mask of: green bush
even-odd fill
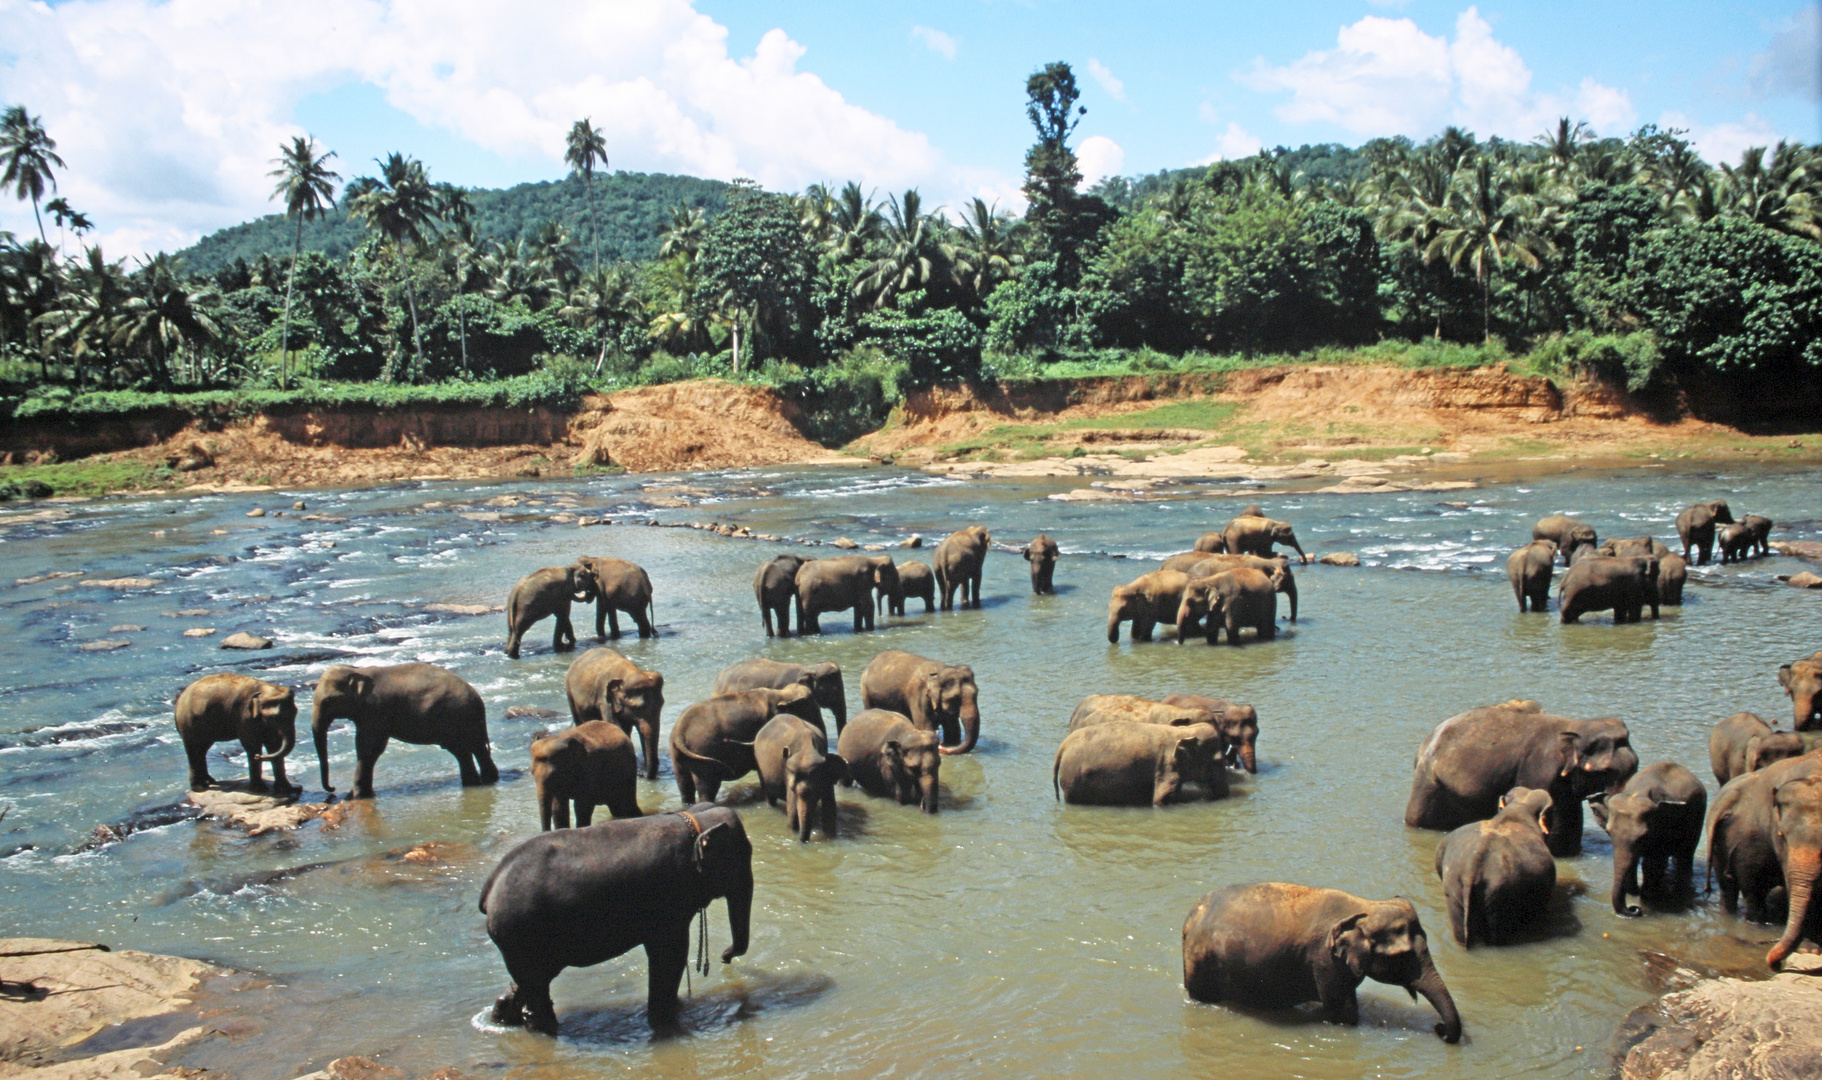
[[[881,426],[892,408],[902,399],[902,386],[911,368],[907,362],[889,357],[878,345],[862,345],[849,350],[830,364],[808,371],[791,364],[770,365],[764,373],[783,396],[799,405],[803,414],[802,425],[807,436],[825,445],[837,447]]]

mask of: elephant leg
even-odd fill
[[[773,608],[761,603],[762,620],[767,638],[775,637],[773,623]]]
[[[1328,986],[1318,984],[1318,996],[1325,1017],[1329,1022],[1349,1026],[1358,1026],[1358,1002],[1355,988],[1338,981]]]
[[[982,574],[978,569],[972,578],[972,607],[978,610],[981,606],[981,584]]]
[[[524,1025],[524,1018],[520,987],[514,982],[505,994],[496,999],[491,1014],[491,1021],[496,1024],[514,1027]]]
[[[544,829],[548,831],[554,822],[556,829],[567,829],[571,827],[571,811],[570,806],[571,800],[567,797],[559,797],[551,800],[551,809],[544,815],[546,819]]]
[[[482,776],[476,765],[477,752],[466,748],[446,746],[446,748],[457,761],[462,786],[480,786],[483,782]]]
[[[1135,618],[1132,624],[1131,631],[1132,640],[1150,642],[1153,638],[1153,633],[1155,625],[1154,621],[1148,618]]]
[[[679,1032],[680,1001],[678,993],[688,961],[689,947],[689,925],[688,920],[675,932],[661,931],[662,937],[645,942],[645,949],[648,960],[648,1019],[655,1033],[667,1034]]]
[[[558,818],[557,809],[557,801],[547,793],[539,792],[538,799],[541,831],[550,831],[553,826],[553,820]]]
[[[1578,800],[1566,800],[1567,806],[1560,802],[1550,807],[1550,828],[1546,838],[1548,848],[1554,856],[1572,856],[1580,853],[1583,828],[1583,814],[1581,804]]]
[[[576,637],[569,613],[565,612],[559,612],[556,618],[556,625],[553,635],[553,651],[558,652],[573,651],[576,645]]]
[[[521,641],[524,628],[520,626],[515,622],[509,626],[509,636],[505,644],[505,654],[510,658],[515,659],[519,658]]]
[[[787,821],[787,829],[792,833],[797,833],[800,819],[800,805],[795,786],[787,780],[787,789],[785,795],[785,810]],[[772,801],[768,796],[768,802]]]
[[[822,826],[825,837],[831,839],[835,838],[838,834],[838,810],[832,786],[827,792],[821,803]]]
[[[1259,626],[1258,630],[1260,638],[1267,641],[1275,640],[1277,632],[1275,623],[1271,622],[1266,622]]]
[[[799,606],[798,630],[799,635],[813,634],[820,635],[819,614],[815,609]]]
[[[206,757],[210,744],[202,744],[186,742],[186,754],[189,762],[190,782],[190,790],[195,791],[206,790],[215,782],[209,773],[206,762]]]
[[[630,612],[638,628],[640,639],[655,638],[657,634],[654,626],[647,615],[648,608],[642,607]]]
[[[356,724],[356,741],[357,763],[355,781],[350,793],[350,798],[370,798],[374,797],[373,780],[373,770],[378,757],[382,755],[389,742],[389,736],[375,730],[371,724],[365,726]]]
[[[1225,626],[1228,644],[1237,647],[1240,643],[1240,632],[1241,626],[1238,618],[1231,614],[1226,617]]]
[[[673,761],[674,773],[682,800],[686,807],[699,802],[695,776],[689,766]]]
[[[713,803],[716,799],[723,779],[718,775],[704,775],[697,778],[701,801]]]
[[[513,980],[508,992],[496,1001],[492,1015],[494,1022],[515,1027],[522,1023],[531,1031],[553,1036],[557,1034],[558,1026],[549,990],[555,972],[540,967],[532,969],[522,961],[515,963],[509,960],[507,966],[509,975]]]
[[[481,784],[494,784],[498,782],[499,776],[498,769],[492,757],[490,747],[484,738],[474,754],[479,766]]]
[[[610,606],[607,610],[606,614],[610,638],[616,640],[620,637],[621,633],[618,620],[618,609]]]
[[[853,623],[853,632],[858,633],[871,628],[869,624],[870,604],[856,602],[854,606]]]
[[[241,745],[247,757],[248,779],[249,788],[254,791],[263,792],[269,789],[264,777],[263,764],[258,756],[264,750],[259,741],[252,739],[242,739]]]
[[[776,612],[778,631],[778,637],[791,637],[791,602],[787,600],[777,606]]]
[[[598,598],[596,604],[595,614],[596,618],[596,630],[595,635],[598,642],[604,642],[608,640],[606,628],[606,620],[608,612],[607,602],[605,598]]]
[[[577,827],[585,828],[591,825],[595,802],[585,797],[575,799],[575,816]]]

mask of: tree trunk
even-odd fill
[[[738,315],[731,324],[732,358],[732,373],[737,376],[740,370],[739,329],[740,331]]]
[[[415,303],[415,290],[408,268],[406,274],[406,283],[409,309],[412,325],[416,366],[412,378],[413,382],[424,373],[424,363],[421,345],[421,337],[419,329],[418,315]]]
[[[1490,278],[1483,273],[1481,279],[1483,290],[1483,344],[1490,344]]]
[[[606,352],[608,351],[609,340],[607,334],[603,332],[602,342],[597,361],[594,370],[594,374],[597,378],[600,374],[604,365]]]
[[[469,362],[466,348],[465,305],[458,305],[458,317],[462,367],[465,374],[469,372]]]
[[[42,220],[39,211],[38,199],[34,195],[33,200],[34,215],[41,237],[41,241],[48,249],[48,241],[42,224]]]
[[[301,214],[297,221],[294,242],[294,250],[288,278],[285,305],[283,314],[281,334],[281,390],[288,389],[289,351],[288,342],[288,330],[294,292],[296,266],[301,248],[301,235],[303,220]]]

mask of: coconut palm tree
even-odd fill
[[[1553,248],[1538,224],[1542,209],[1535,185],[1510,167],[1502,167],[1485,156],[1479,156],[1458,174],[1450,196],[1432,224],[1433,234],[1423,253],[1426,261],[1439,256],[1446,258],[1451,269],[1458,271],[1463,260],[1471,263],[1483,294],[1483,340],[1490,342],[1490,291],[1492,274],[1512,262],[1535,268]]]
[[[597,377],[603,368],[606,354],[619,329],[643,314],[643,306],[637,297],[635,276],[629,267],[622,266],[593,272],[582,279],[558,314],[580,328],[600,334],[601,344],[594,373]]]
[[[555,280],[558,291],[565,294],[574,287],[580,276],[580,271],[573,254],[573,243],[568,229],[555,220],[546,220],[531,239],[529,247],[533,258],[540,262],[546,274]]]
[[[1012,276],[1023,257],[1019,250],[1018,221],[1000,215],[980,198],[975,196],[961,224],[957,241],[946,246],[945,254],[950,265],[952,280],[963,292],[970,307],[979,309],[997,283]]]
[[[702,244],[706,230],[706,222],[703,210],[680,203],[672,208],[670,224],[661,235],[660,259],[680,258],[686,262],[693,261]]]
[[[887,306],[902,292],[922,287],[939,278],[947,269],[936,215],[924,213],[919,193],[914,189],[905,192],[903,198],[890,197],[879,244],[877,257],[855,277],[853,295],[870,297],[875,308]]]
[[[479,261],[479,269],[488,281],[484,294],[496,303],[509,304],[520,302],[529,310],[538,311],[548,305],[560,286],[535,248],[521,238],[511,249],[496,243],[493,250]]]
[[[69,282],[59,298],[56,309],[38,318],[46,331],[45,345],[63,352],[71,358],[78,388],[82,385],[85,362],[93,357],[106,361],[111,354],[110,337],[132,294],[132,286],[122,262],[107,262],[99,245],[86,249],[85,260],[69,271]]]
[[[334,183],[340,176],[328,168],[326,162],[335,155],[332,150],[317,156],[313,137],[295,137],[289,146],[281,145],[281,155],[270,163],[277,167],[267,175],[279,181],[270,198],[283,200],[286,216],[295,219],[294,244],[281,324],[281,389],[287,388],[290,363],[288,332],[294,294],[296,266],[301,253],[302,232],[305,222],[316,219],[334,204]]]
[[[884,222],[879,209],[862,190],[857,182],[849,181],[836,197],[832,215],[829,249],[840,260],[858,258],[864,254],[868,246],[880,237]]]
[[[571,176],[582,178],[590,226],[590,235],[594,269],[599,271],[599,238],[592,197],[592,179],[597,163],[604,171],[609,164],[602,131],[590,125],[590,118],[585,117],[572,125],[566,140],[565,162],[571,166]]]
[[[48,136],[39,117],[30,117],[23,105],[13,105],[0,116],[0,187],[11,186],[17,199],[31,199],[41,240],[48,245],[38,205],[48,185],[53,192],[56,188],[52,167],[65,168],[65,163],[55,152],[56,142]]]
[[[358,177],[344,194],[352,216],[359,218],[371,230],[390,242],[405,283],[412,329],[417,372],[423,371],[424,363],[414,286],[408,259],[420,249],[438,217],[437,192],[420,162],[396,152],[383,161],[376,161],[381,167],[379,177]]]
[[[183,280],[181,263],[162,252],[142,263],[132,295],[123,302],[108,343],[113,347],[140,353],[147,361],[155,381],[164,386],[172,383],[172,355],[195,350],[220,338],[222,330],[212,314],[221,304],[221,296],[212,286]]]

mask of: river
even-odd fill
[[[1616,1024],[1689,971],[1753,971],[1776,932],[1722,916],[1712,898],[1689,911],[1622,921],[1609,911],[1610,847],[1590,820],[1582,857],[1562,859],[1549,936],[1530,945],[1465,951],[1448,938],[1432,834],[1401,825],[1414,749],[1436,722],[1471,707],[1527,696],[1570,716],[1621,715],[1644,762],[1678,760],[1711,785],[1705,741],[1715,719],[1744,709],[1789,726],[1776,666],[1822,647],[1822,604],[1772,578],[1801,568],[1788,557],[1692,569],[1684,607],[1632,626],[1517,613],[1504,560],[1543,513],[1577,513],[1607,535],[1673,537],[1678,508],[1709,496],[1778,520],[1777,539],[1822,539],[1814,470],[1577,472],[1461,492],[1256,496],[1315,552],[1354,551],[1364,566],[1299,568],[1303,619],[1266,645],[1105,642],[1106,593],[1235,515],[1251,496],[1098,504],[1051,502],[1060,482],[964,483],[896,469],[768,470],[702,475],[108,499],[71,505],[59,520],[0,514],[0,689],[0,904],[7,932],[84,939],[217,961],[261,976],[233,997],[219,1037],[175,1059],[231,1076],[285,1078],[345,1053],[370,1054],[415,1076],[447,1064],[479,1077],[1084,1077],[1217,1074],[1324,1078],[1606,1076]],[[566,665],[540,623],[518,662],[503,657],[504,617],[426,611],[426,603],[500,604],[520,574],[586,553],[630,558],[651,572],[661,636],[618,646],[667,678],[664,730],[724,666],[753,655],[840,662],[857,712],[859,673],[876,650],[898,647],[975,668],[984,730],[976,753],[943,761],[940,816],[843,792],[840,839],[799,844],[745,779],[726,789],[754,841],[757,887],[750,954],[695,980],[682,1038],[654,1043],[644,1023],[643,954],[564,974],[554,986],[564,1034],[556,1041],[482,1022],[507,977],[475,907],[479,884],[499,857],[538,828],[525,747],[544,720],[505,717],[509,705],[563,710]],[[191,678],[234,669],[306,688],[326,662],[445,664],[485,696],[502,783],[464,791],[446,752],[394,743],[376,767],[377,798],[332,827],[250,838],[217,824],[180,819],[83,851],[91,829],[181,800],[187,775],[169,704]],[[1358,1030],[1187,1002],[1181,985],[1180,924],[1210,888],[1255,880],[1287,880],[1415,901],[1467,1027],[1459,1047],[1434,1038],[1429,1007],[1369,981]],[[1043,528],[1062,543],[1057,596],[1034,597],[1016,553],[989,555],[982,610],[881,620],[881,631],[857,635],[835,614],[819,639],[766,640],[750,579],[780,546],[642,524],[649,519],[739,522],[757,532],[887,543],[980,522],[1015,547]],[[1074,703],[1087,693],[1183,691],[1250,701],[1260,713],[1259,768],[1228,800],[1155,809],[1062,808],[1051,795],[1050,765]],[[680,805],[667,762],[658,782],[639,781],[647,812]],[[337,787],[352,780],[353,737],[344,724],[330,738]],[[268,653],[221,652],[219,638],[242,628],[277,640]],[[301,691],[303,741],[290,768],[321,799]],[[386,856],[428,840],[442,843],[428,864]],[[609,527],[551,523],[557,512],[610,515]],[[150,576],[151,588],[108,589],[79,580]],[[721,904],[711,907],[710,950],[729,940]],[[99,638],[131,641],[116,651],[79,651]],[[82,576],[10,584],[60,570]]]

